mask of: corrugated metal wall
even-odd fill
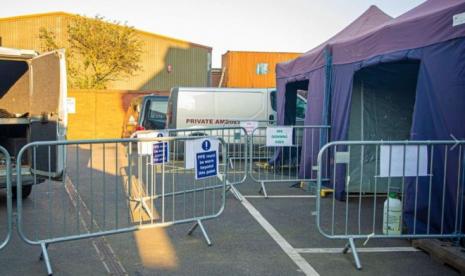
[[[116,89],[122,89],[126,84],[130,87],[127,89],[144,90],[169,90],[175,86],[208,86],[209,70],[208,55],[211,55],[210,50],[204,47],[197,47],[187,42],[166,39],[162,39],[152,34],[140,32],[139,36],[143,42],[143,51],[141,64],[144,69],[128,81],[121,81],[113,83],[112,87]],[[171,72],[168,71],[168,66],[171,66]]]
[[[109,85],[108,89],[145,90],[169,90],[175,86],[209,86],[209,76],[211,65],[211,48],[176,39],[166,37],[137,30],[137,34],[143,42],[143,52],[141,62],[142,70],[129,79],[115,82]],[[6,18],[0,19],[0,35],[3,47],[7,47],[40,50],[39,28],[44,27],[55,32],[58,41],[62,44],[66,41],[67,35],[67,24],[68,18],[72,15],[60,12],[55,13]],[[172,69],[168,72],[169,64]]]
[[[26,49],[33,49],[39,51],[41,47],[39,36],[39,29],[42,27],[53,30],[58,41],[65,41],[66,34],[66,28],[64,22],[66,15],[63,13],[55,13],[51,14],[42,14],[35,16],[23,16],[7,18],[0,18],[0,36],[2,39],[2,45],[0,46],[6,47]]]
[[[295,58],[301,55],[300,53],[289,53],[267,52],[253,52],[233,51],[229,51],[222,56],[222,67],[226,69],[224,83],[224,87],[245,88],[271,88],[276,86],[275,82],[276,82],[275,68],[277,63],[284,62]],[[259,70],[256,69],[260,66]]]

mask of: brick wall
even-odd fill
[[[68,97],[75,98],[76,106],[76,114],[68,114],[68,133],[67,137],[69,140],[80,139],[111,138],[120,138],[122,131],[124,117],[132,98],[137,96],[149,94],[153,93],[160,94],[160,92],[144,92],[116,90],[78,90],[72,89],[68,91]],[[166,95],[166,93],[161,93]]]

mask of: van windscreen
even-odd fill
[[[167,101],[154,101],[152,100],[150,104],[150,116],[152,119],[152,113],[161,113],[166,114],[168,105]]]
[[[146,109],[143,122],[142,124],[145,129],[150,130],[159,129],[163,129],[165,128],[166,120],[166,115],[168,103],[165,101],[160,101],[152,100],[145,106],[149,106],[148,110]]]

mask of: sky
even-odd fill
[[[81,0],[77,1],[67,0],[13,0],[3,2],[0,11],[0,17],[6,17],[36,13],[60,11],[89,16],[101,15],[108,19],[122,21],[135,28],[208,46],[213,47],[213,55],[212,59],[213,67],[221,67],[221,55],[229,50],[260,51],[305,52],[320,44],[338,32],[360,15],[371,5],[375,5],[391,16],[396,17],[425,1],[423,0],[238,0],[134,0],[129,1],[113,0]]]

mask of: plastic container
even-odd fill
[[[388,235],[401,235],[401,225],[402,207],[402,203],[397,197],[396,193],[390,192],[387,198],[384,203],[383,214],[383,234]]]

